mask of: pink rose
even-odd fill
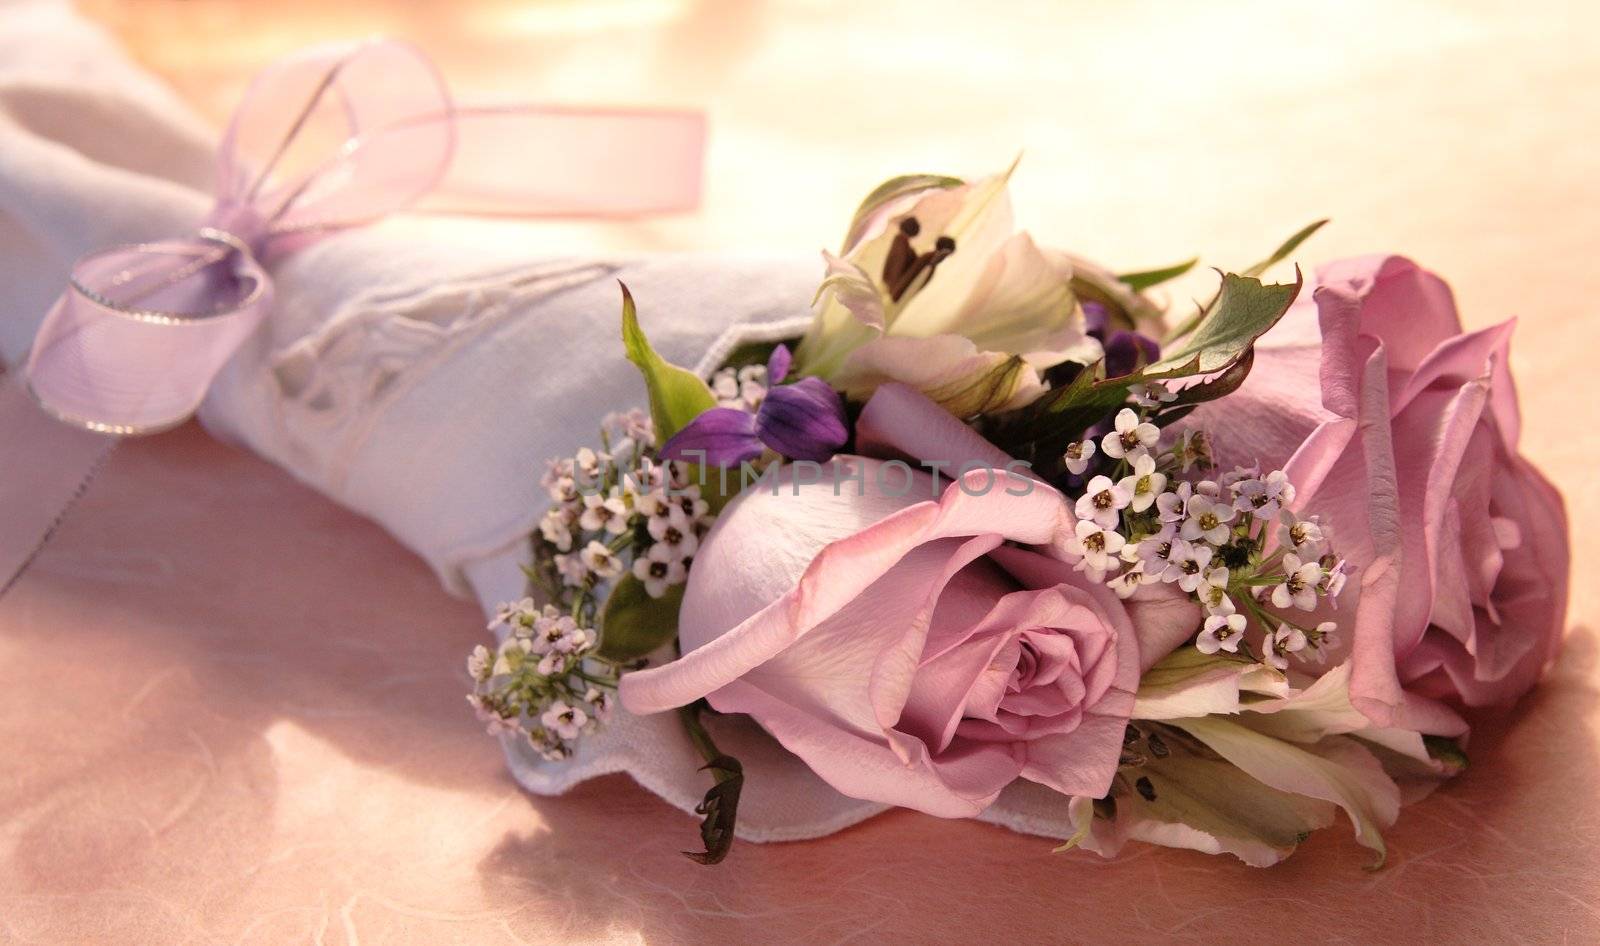
[[[775,494],[767,483],[749,489],[723,512],[695,559],[680,618],[681,659],[623,677],[621,697],[630,712],[658,712],[704,697],[720,712],[746,713],[842,793],[949,817],[975,816],[1018,776],[1072,795],[1102,796],[1116,771],[1142,663],[1132,612],[1148,606],[1153,624],[1170,640],[1173,623],[1194,622],[1195,613],[1165,602],[1126,605],[1111,592],[1046,554],[1006,543],[1048,548],[1072,528],[1071,512],[1059,493],[1039,482],[1005,471],[975,470],[935,495],[934,479],[925,474],[873,459],[845,457],[837,480],[796,484],[788,467]]]
[[[1191,423],[1209,431],[1220,463],[1282,464],[1299,488],[1298,512],[1319,516],[1335,549],[1358,569],[1341,611],[1352,663],[1352,701],[1376,723],[1454,735],[1466,727],[1439,699],[1474,705],[1509,703],[1529,689],[1554,657],[1564,628],[1569,560],[1566,520],[1560,495],[1517,451],[1520,418],[1506,354],[1513,322],[1463,334],[1447,284],[1404,258],[1372,256],[1328,264],[1258,350],[1254,372],[1241,391],[1196,413]]]

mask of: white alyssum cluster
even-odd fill
[[[467,698],[490,735],[514,735],[525,739],[544,759],[555,761],[570,757],[580,736],[592,731],[610,715],[617,678],[611,666],[593,656],[597,638],[593,630],[580,625],[573,616],[549,605],[539,609],[530,597],[502,605],[487,626],[491,630],[508,628],[504,641],[494,650],[479,644],[467,659],[467,670],[473,681],[473,691]]]
[[[759,364],[738,367],[725,367],[712,374],[709,384],[718,406],[754,412],[761,406],[769,389],[767,366]]]
[[[1194,467],[1210,468],[1211,460],[1203,434],[1187,432],[1165,450],[1158,449],[1160,431],[1146,412],[1172,400],[1156,386],[1147,386],[1136,401],[1141,409],[1123,408],[1098,444],[1091,439],[1070,445],[1061,460],[1072,475],[1087,474],[1098,453],[1105,471],[1091,477],[1073,504],[1078,522],[1066,545],[1078,568],[1128,598],[1147,582],[1172,583],[1196,598],[1206,613],[1194,643],[1202,653],[1251,653],[1246,631],[1259,629],[1260,660],[1279,670],[1288,669],[1290,656],[1323,660],[1337,630],[1336,621],[1305,618],[1334,603],[1347,581],[1347,565],[1335,555],[1319,521],[1291,512],[1296,490],[1282,470],[1236,469],[1213,479],[1177,480]]]
[[[554,502],[539,523],[540,534],[551,552],[552,567],[564,588],[589,589],[630,572],[642,582],[650,596],[660,597],[671,587],[684,582],[700,540],[710,523],[709,507],[697,486],[686,483],[678,465],[658,463],[649,455],[655,441],[648,416],[640,410],[608,417],[602,429],[602,449],[581,448],[574,456],[551,461],[541,483]]]

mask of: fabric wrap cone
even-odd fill
[[[218,377],[198,415],[209,432],[258,452],[328,496],[378,522],[433,567],[451,593],[474,596],[485,610],[522,595],[526,539],[548,502],[538,484],[544,461],[593,443],[603,414],[645,404],[643,386],[620,348],[618,279],[630,285],[652,343],[671,361],[694,366],[737,337],[773,337],[804,324],[821,265],[808,249],[820,235],[796,233],[796,255],[779,260],[713,255],[591,259],[532,259],[517,247],[517,226],[411,218],[328,238],[275,266],[276,300],[270,316]],[[215,132],[64,3],[0,1],[0,337],[0,352],[11,369],[17,366],[75,258],[99,247],[187,234],[209,208]],[[691,812],[709,784],[675,714],[633,718],[619,709],[613,722],[564,763],[546,763],[525,747],[507,742],[509,768],[531,792],[553,795],[597,775],[624,772],[678,808]],[[711,721],[721,748],[740,759],[747,773],[738,832],[749,841],[825,836],[884,809],[837,793],[743,717]],[[1057,837],[1070,835],[1065,798],[1020,782],[982,817],[1018,830]]]

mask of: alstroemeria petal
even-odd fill
[[[919,390],[951,411],[953,404],[967,412],[1015,409],[1032,402],[1046,390],[1035,368],[1024,359],[1022,364],[1013,363],[1013,357],[1000,352],[980,352],[969,339],[952,334],[929,338],[883,337],[854,350],[833,377],[834,383],[849,396],[864,400],[883,382],[898,381]],[[981,402],[975,404],[973,394],[982,392]],[[984,385],[986,379],[1004,383]],[[997,370],[1002,376],[990,378]]]
[[[661,458],[722,467],[730,467],[759,456],[763,451],[762,439],[756,434],[756,417],[736,408],[713,408],[702,413],[670,439],[661,450]]]
[[[820,378],[808,377],[794,384],[777,386],[770,389],[754,419],[754,431],[761,441],[783,456],[793,459],[821,462],[830,458],[848,440],[849,432],[843,405],[838,393]]]

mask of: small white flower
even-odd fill
[[[671,496],[666,497],[669,502],[677,506],[690,523],[698,523],[709,514],[709,503],[702,498],[699,486],[689,485],[673,491]]]
[[[487,630],[493,630],[503,625],[512,626],[529,624],[536,613],[534,603],[531,597],[526,597],[518,601],[501,603],[487,625]]]
[[[541,723],[546,729],[555,733],[563,739],[575,739],[581,732],[589,717],[582,709],[571,706],[559,699],[552,702],[540,718]]]
[[[1317,587],[1323,576],[1321,565],[1314,561],[1304,563],[1293,553],[1286,553],[1283,558],[1285,580],[1272,588],[1271,599],[1274,606],[1281,609],[1286,609],[1292,606],[1306,611],[1315,610],[1317,599]]]
[[[1076,475],[1083,474],[1096,451],[1094,440],[1084,440],[1069,444],[1062,458],[1069,473]]]
[[[1187,516],[1179,535],[1184,539],[1190,541],[1202,540],[1219,546],[1227,543],[1231,532],[1231,524],[1236,511],[1231,507],[1205,495],[1195,495],[1190,498],[1186,508]]]
[[[546,541],[562,552],[571,551],[573,540],[572,526],[577,523],[571,506],[563,504],[549,508],[540,521],[540,531]]]
[[[1166,475],[1155,471],[1155,459],[1146,453],[1138,455],[1134,461],[1132,474],[1122,479],[1118,484],[1131,495],[1130,508],[1135,512],[1143,512],[1152,505],[1165,487],[1167,480]]]
[[[1175,401],[1178,395],[1159,382],[1152,381],[1130,385],[1129,392],[1137,405],[1146,408],[1155,408],[1163,404]]]
[[[621,535],[628,527],[629,511],[618,490],[614,488],[610,494],[592,493],[583,496],[583,511],[578,520],[581,528],[590,531],[603,531],[612,535]]]
[[[580,554],[583,565],[590,571],[602,579],[610,579],[620,575],[623,569],[622,562],[610,548],[597,540],[591,540]]]
[[[1219,649],[1236,654],[1247,623],[1245,615],[1237,613],[1229,614],[1214,614],[1206,618],[1201,632],[1196,638],[1196,648],[1203,654],[1215,654]]]
[[[1264,661],[1280,671],[1288,668],[1288,655],[1305,650],[1308,645],[1308,638],[1301,629],[1285,623],[1269,636]]]
[[[553,562],[565,585],[573,587],[579,587],[583,585],[589,576],[590,571],[584,562],[582,556],[577,554],[558,554],[553,557]]]
[[[1323,574],[1317,584],[1317,590],[1322,594],[1332,599],[1336,599],[1341,593],[1345,586],[1347,580],[1349,567],[1345,560],[1330,556],[1318,563],[1323,565]]]
[[[1164,582],[1177,581],[1178,573],[1170,569],[1175,548],[1181,541],[1169,535],[1146,538],[1137,543],[1138,554],[1141,564],[1149,579],[1158,579]]]
[[[1215,614],[1228,615],[1236,612],[1236,606],[1231,597],[1227,594],[1225,583],[1220,585],[1208,581],[1197,589],[1196,594],[1208,614]]]
[[[1210,467],[1213,463],[1208,435],[1202,430],[1189,430],[1180,435],[1172,450],[1179,463],[1181,472],[1187,473],[1194,466]]]
[[[1295,491],[1282,470],[1275,470],[1263,477],[1242,479],[1235,484],[1235,508],[1241,512],[1251,513],[1258,518],[1269,521],[1277,518],[1282,506],[1293,502]]]
[[[1162,493],[1156,500],[1159,518],[1164,522],[1171,523],[1181,522],[1187,514],[1187,504],[1193,493],[1193,486],[1187,482],[1178,483],[1176,490]]]
[[[1179,538],[1173,542],[1170,560],[1167,571],[1171,577],[1164,580],[1175,580],[1183,591],[1194,592],[1205,582],[1205,575],[1213,554],[1212,549],[1204,544],[1191,543]]]
[[[610,714],[612,703],[611,697],[608,693],[591,685],[586,691],[583,698],[590,708],[593,716],[596,720],[604,721]]]
[[[1157,443],[1160,433],[1159,429],[1152,423],[1140,421],[1137,413],[1128,408],[1122,408],[1115,417],[1114,431],[1105,435],[1101,442],[1101,448],[1109,457],[1122,458],[1147,451]]]
[[[480,683],[485,681],[489,678],[492,665],[491,655],[487,647],[481,644],[475,647],[467,659],[467,671],[472,678]]]
[[[1233,490],[1243,481],[1259,477],[1260,473],[1259,465],[1253,465],[1248,467],[1240,466],[1229,472],[1221,475],[1219,479],[1219,486],[1223,489]]]
[[[541,484],[553,501],[564,503],[576,501],[579,497],[574,472],[573,461],[569,458],[548,461],[546,471],[541,480]]]
[[[682,558],[677,557],[670,547],[658,542],[645,555],[635,558],[632,567],[633,574],[643,583],[648,594],[655,599],[663,596],[669,587],[681,583],[685,580],[687,569]]]
[[[1104,530],[1093,520],[1085,519],[1078,522],[1073,536],[1068,539],[1067,546],[1069,551],[1082,557],[1082,564],[1089,571],[1101,574],[1115,566],[1117,555],[1126,540],[1117,532]]]
[[[1301,519],[1292,512],[1286,509],[1281,511],[1279,518],[1280,526],[1278,536],[1280,544],[1305,558],[1316,558],[1322,553],[1325,538],[1317,516]]]
[[[567,666],[569,655],[558,651],[552,651],[543,655],[536,664],[536,671],[540,676],[553,677],[564,674]]]
[[[1142,565],[1130,569],[1109,580],[1106,584],[1122,599],[1127,599],[1137,592],[1145,577]]]
[[[655,541],[652,550],[658,547],[665,547],[675,560],[681,561],[692,557],[698,549],[698,541],[694,525],[684,514],[680,507],[672,507],[671,513],[665,517],[652,517],[647,522],[648,532]]]
[[[479,721],[483,724],[488,735],[493,736],[498,736],[505,733],[514,733],[520,731],[520,726],[515,718],[502,716],[477,694],[467,695],[468,704],[472,706]]]
[[[1130,492],[1104,475],[1097,475],[1088,483],[1086,493],[1077,500],[1075,507],[1077,517],[1081,520],[1091,520],[1106,529],[1114,529],[1117,525],[1119,511],[1128,506],[1132,498]]]

